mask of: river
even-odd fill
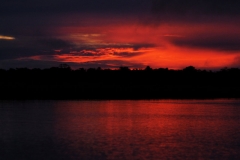
[[[61,160],[77,160],[81,159],[92,160],[119,160],[125,159],[129,160],[142,159],[211,159],[240,159],[240,100],[236,100],[219,99],[217,100],[138,100],[84,101],[0,101],[0,160]]]

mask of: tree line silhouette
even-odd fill
[[[240,69],[236,68],[224,68],[218,71],[199,70],[192,66],[189,66],[181,70],[173,70],[166,68],[153,69],[148,66],[144,69],[130,69],[127,67],[121,67],[115,70],[108,69],[94,68],[85,69],[83,68],[72,70],[70,66],[66,64],[62,64],[58,67],[54,67],[47,69],[36,69],[20,68],[5,70],[0,68],[0,88],[1,92],[0,99],[150,99],[173,98],[181,99],[188,98],[240,98]]]

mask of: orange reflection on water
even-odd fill
[[[238,111],[232,108],[226,111],[227,104],[220,101],[206,101],[192,100],[188,101],[174,100],[159,100],[157,101],[75,101],[61,102],[61,107],[57,107],[56,112],[59,118],[56,128],[58,128],[57,136],[62,138],[69,147],[80,154],[95,154],[99,156],[104,155],[109,159],[121,159],[125,157],[132,159],[143,157],[147,159],[155,159],[178,156],[184,153],[185,158],[188,159],[210,155],[201,155],[200,153],[205,154],[211,150],[218,149],[227,149],[226,141],[234,144],[235,137],[240,134],[235,131],[239,125],[236,119]],[[233,106],[230,102],[229,106]]]

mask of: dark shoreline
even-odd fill
[[[78,99],[86,100],[90,99],[92,100],[96,99],[101,100],[108,100],[137,99],[135,100],[142,99],[208,99],[231,98],[240,98],[240,88],[231,87],[227,88],[216,88],[204,87],[200,88],[185,86],[180,86],[182,87],[177,86],[166,88],[159,87],[145,86],[130,88],[132,87],[118,87],[120,86],[110,88],[104,87],[100,88],[94,87],[80,87],[78,88],[73,86],[68,88],[68,87],[57,86],[33,87],[15,87],[10,89],[8,88],[1,88],[1,99],[6,99],[12,100],[16,99],[23,100],[30,100],[34,99],[45,100],[43,99],[50,100],[59,100],[63,99],[70,100]]]
[[[59,68],[57,67],[42,70],[40,69],[29,69],[25,68],[5,70],[0,70],[0,91],[1,89],[0,100],[82,100],[117,100],[134,99],[138,100],[143,99],[208,99],[231,98],[240,98],[240,69],[234,68],[228,69],[226,68],[215,72],[203,70],[198,70],[191,66],[182,70],[154,69],[148,67],[144,70],[131,70],[126,67],[122,67],[118,70],[114,70],[91,69],[86,70],[84,69],[72,70],[68,67]]]

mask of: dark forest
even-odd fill
[[[169,99],[201,99],[224,98],[240,98],[240,69],[236,68],[224,68],[218,71],[199,70],[192,66],[187,67],[181,70],[173,70],[166,68],[153,69],[148,66],[144,69],[130,69],[127,67],[121,67],[115,70],[108,69],[94,68],[85,69],[83,68],[72,70],[70,66],[66,64],[62,64],[58,67],[54,67],[47,69],[35,69],[21,68],[5,70],[1,69],[0,72],[0,88],[1,92],[0,99],[5,100],[17,100],[40,99],[77,99],[81,100],[94,99],[98,100],[105,99]]]

